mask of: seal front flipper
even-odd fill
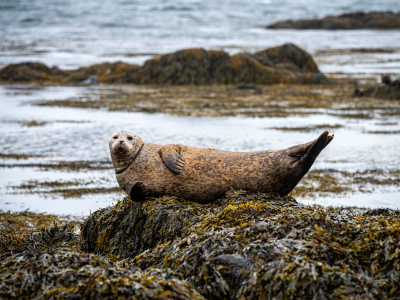
[[[168,169],[172,172],[176,174],[180,174],[185,164],[185,160],[184,159],[181,155],[181,146],[179,145],[167,145],[162,147],[159,151],[159,153],[164,163]]]
[[[291,147],[286,150],[286,154],[297,159],[295,163],[299,171],[299,174],[301,177],[305,175],[311,167],[315,160],[323,149],[332,141],[334,135],[329,135],[329,131],[326,131],[320,135],[316,140],[303,144]]]
[[[148,196],[150,196],[150,193],[148,189],[144,183],[142,182],[136,182],[131,188],[129,195],[131,200],[134,201],[143,201]]]

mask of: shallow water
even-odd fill
[[[120,61],[141,64],[153,55],[171,52],[186,48],[201,47],[208,49],[221,49],[231,53],[246,51],[251,52],[286,43],[294,43],[314,54],[325,49],[362,48],[392,48],[395,52],[386,55],[378,54],[371,63],[371,54],[352,53],[350,57],[340,55],[316,57],[322,71],[330,73],[345,72],[354,76],[375,73],[391,73],[400,74],[400,30],[383,31],[369,30],[332,31],[318,30],[268,30],[263,27],[280,20],[320,17],[358,11],[391,11],[399,9],[397,0],[376,1],[342,0],[329,2],[313,0],[288,1],[266,0],[242,1],[182,0],[174,1],[154,0],[150,1],[138,0],[123,0],[106,3],[93,0],[82,1],[68,0],[56,1],[44,0],[42,1],[0,1],[0,66],[25,61],[38,61],[49,65],[69,69],[101,62]]]
[[[20,210],[27,209],[64,214],[86,214],[121,198],[123,194],[86,194],[80,198],[65,198],[54,193],[46,197],[34,190],[25,192],[12,188],[30,180],[45,181],[58,181],[79,180],[91,183],[86,187],[118,187],[110,164],[106,165],[106,170],[72,172],[50,169],[46,171],[37,167],[8,167],[13,164],[44,163],[56,163],[60,161],[109,161],[108,139],[112,132],[121,128],[132,129],[146,141],[162,144],[179,143],[195,146],[215,148],[233,151],[248,151],[281,149],[315,139],[321,132],[308,133],[267,129],[273,127],[301,127],[320,124],[343,125],[343,128],[331,130],[335,135],[334,141],[319,156],[312,169],[332,169],[351,172],[377,169],[387,171],[398,170],[400,163],[400,140],[397,135],[375,134],[366,134],[365,131],[388,130],[400,130],[399,117],[386,118],[385,122],[391,122],[395,125],[377,125],[377,120],[351,119],[344,119],[322,113],[305,116],[293,116],[284,118],[202,117],[180,117],[168,115],[125,112],[112,112],[101,110],[50,107],[33,105],[36,101],[48,99],[61,100],[97,92],[112,92],[113,88],[102,86],[96,88],[80,87],[54,87],[32,88],[25,86],[0,86],[0,153],[13,154],[47,155],[41,158],[30,158],[26,160],[3,159],[4,167],[0,168],[0,209]],[[302,199],[302,201],[327,205],[353,205],[371,207],[397,207],[400,194],[398,188],[377,190],[373,195],[354,194],[344,197],[318,198],[317,202],[311,199]],[[34,121],[46,122],[44,126],[25,127],[22,122]]]

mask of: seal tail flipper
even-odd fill
[[[299,159],[294,163],[296,163],[300,174],[298,175],[304,176],[308,171],[311,167],[315,160],[323,149],[332,141],[334,135],[329,135],[329,131],[326,131],[320,135],[317,139],[310,142],[292,147],[287,150],[286,154],[292,157],[296,157]]]

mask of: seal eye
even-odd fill
[[[128,137],[128,140],[132,140],[133,138],[132,137]]]
[[[116,139],[119,137],[117,136],[112,137],[115,139]]]

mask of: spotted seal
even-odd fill
[[[192,147],[178,144],[164,145],[145,143],[135,132],[128,130],[118,130],[111,135],[109,145],[112,161],[119,186],[135,201],[142,201],[148,196],[159,196],[166,195],[177,196],[200,203],[208,203],[224,196],[227,190],[231,188],[257,192],[271,192],[283,195],[289,194],[308,171],[321,151],[330,143],[333,137],[327,130],[313,141],[281,150],[269,151],[241,152],[234,152],[205,148]]]

